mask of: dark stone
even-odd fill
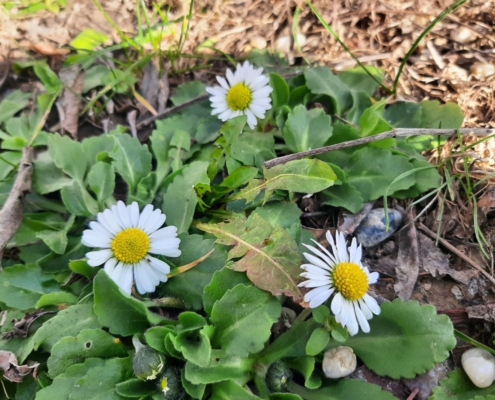
[[[355,231],[355,234],[358,241],[363,247],[372,247],[384,241],[396,232],[402,224],[402,216],[400,212],[394,209],[388,209],[389,225],[388,231],[386,228],[387,227],[385,215],[385,210],[382,208],[378,208],[370,211],[366,218],[362,222]]]

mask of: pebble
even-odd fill
[[[462,354],[461,361],[464,370],[474,385],[480,388],[485,388],[491,385],[495,378],[495,357],[487,351],[477,348],[471,348]]]
[[[290,36],[281,36],[276,40],[275,45],[275,49],[279,52],[284,53],[282,54],[287,54],[290,52],[291,48],[291,40]]]
[[[306,44],[307,40],[306,36],[304,34],[300,33],[298,33],[296,37],[297,41],[297,43],[301,49]],[[296,40],[294,40],[294,44],[293,46],[294,50],[297,50]]]
[[[336,379],[350,375],[356,369],[357,361],[352,348],[345,346],[340,346],[329,350],[324,353],[324,358],[322,364],[322,368],[324,373],[327,378]]]
[[[267,42],[263,37],[259,36],[254,36],[250,41],[250,46],[254,49],[262,50],[266,48],[267,46]]]
[[[454,29],[450,32],[450,37],[451,39],[460,43],[465,44],[472,42],[476,40],[477,36],[472,30],[466,27],[462,26],[460,28]]]
[[[486,63],[482,62],[476,62],[470,67],[470,71],[471,73],[476,79],[481,80],[495,74],[495,64]]]
[[[372,247],[384,241],[396,232],[402,224],[402,216],[400,212],[394,209],[388,209],[389,223],[389,228],[387,231],[387,227],[385,215],[385,210],[382,208],[378,208],[370,211],[367,216],[355,230],[355,235],[359,243],[364,247]]]

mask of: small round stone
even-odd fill
[[[323,372],[327,378],[336,379],[347,376],[353,372],[356,368],[357,362],[356,357],[351,347],[344,346],[340,346],[329,350],[324,353],[324,357],[322,365]]]
[[[378,208],[370,211],[366,218],[361,223],[355,231],[355,234],[358,241],[363,247],[372,247],[386,240],[398,230],[402,223],[402,216],[400,212],[394,209],[388,209],[389,227],[387,231],[387,225],[385,211],[383,208]]]
[[[491,385],[495,379],[495,357],[487,351],[477,348],[472,348],[463,353],[461,359],[461,363],[466,373],[474,385],[480,388],[485,388]]]

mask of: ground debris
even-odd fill
[[[0,369],[4,371],[3,377],[11,382],[19,383],[23,381],[24,377],[32,373],[33,377],[36,378],[37,374],[37,370],[40,363],[28,361],[28,364],[24,365],[18,365],[18,360],[14,353],[7,351],[0,351]]]

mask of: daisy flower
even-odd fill
[[[90,266],[94,267],[104,264],[104,270],[117,285],[126,293],[130,295],[133,281],[135,281],[138,292],[142,294],[154,291],[156,286],[161,282],[167,282],[167,275],[170,271],[169,265],[157,258],[151,256],[149,253],[171,257],[177,257],[181,255],[179,248],[180,240],[177,236],[177,229],[174,225],[159,229],[166,220],[166,216],[158,209],[154,210],[152,205],[147,205],[140,214],[137,202],[127,206],[120,200],[117,204],[97,214],[97,221],[89,222],[90,229],[83,231],[82,242],[85,246],[100,248],[101,250],[93,251],[86,254]]]
[[[380,308],[375,299],[367,294],[370,284],[376,283],[380,274],[376,272],[370,273],[367,267],[361,264],[362,252],[361,245],[357,246],[355,237],[352,242],[348,250],[343,233],[336,232],[335,241],[328,230],[326,237],[332,249],[332,254],[320,244],[313,240],[319,248],[305,245],[313,254],[303,253],[308,262],[300,267],[306,271],[300,274],[309,280],[303,282],[298,286],[314,288],[305,295],[304,300],[309,303],[310,308],[316,308],[322,304],[335,293],[330,308],[337,321],[349,331],[350,335],[355,335],[360,327],[363,332],[370,332],[370,327],[368,322],[374,314],[380,314]]]
[[[262,74],[263,68],[256,69],[246,60],[243,65],[238,64],[234,73],[228,68],[226,74],[227,80],[221,77],[216,77],[221,86],[207,87],[206,91],[211,94],[210,100],[213,108],[212,115],[218,115],[220,120],[225,121],[243,115],[247,115],[247,123],[252,130],[257,125],[257,118],[263,119],[267,110],[271,109],[271,98],[269,96],[273,89],[268,85],[269,79],[267,76]]]

